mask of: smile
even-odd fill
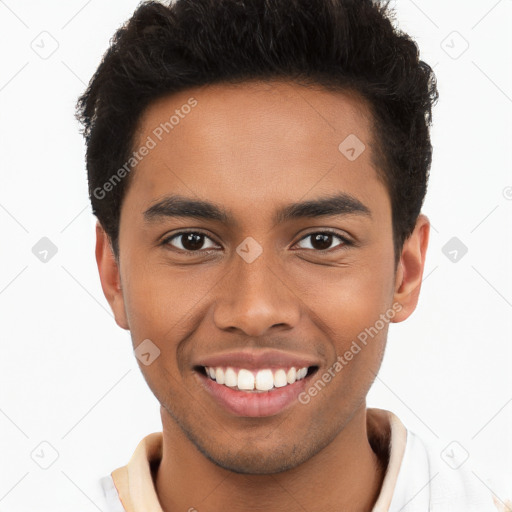
[[[219,384],[241,391],[248,391],[263,392],[272,390],[274,388],[281,388],[292,384],[299,380],[303,379],[308,373],[308,367],[298,369],[294,367],[277,369],[278,370],[264,369],[253,371],[242,368],[238,369],[230,367],[225,368],[221,367],[203,367],[206,375]]]
[[[250,370],[244,368],[224,367],[214,367],[198,366],[195,373],[198,377],[200,384],[214,403],[228,413],[244,417],[266,417],[278,414],[289,408],[295,403],[299,403],[298,396],[308,386],[307,382],[318,370],[317,366],[297,368],[298,367]]]

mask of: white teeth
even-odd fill
[[[224,370],[220,367],[216,369],[216,380],[218,384],[224,384],[225,382],[225,377]]]
[[[304,378],[307,374],[308,368],[306,367],[298,369],[292,367],[287,370],[283,369],[279,369],[274,372],[270,369],[263,369],[259,370],[255,373],[247,369],[241,369],[236,372],[233,368],[229,367],[225,369],[221,367],[205,367],[206,375],[219,384],[245,391],[267,391],[286,386]]]
[[[255,381],[254,375],[250,371],[245,369],[240,369],[238,375],[238,388],[241,390],[253,390]]]
[[[297,373],[297,380],[299,380],[305,377],[307,373],[307,368],[301,368]]]
[[[266,369],[264,370],[259,370],[256,375],[255,382],[255,388],[262,391],[269,390],[274,387],[274,378],[271,369]]]
[[[238,381],[238,377],[234,370],[231,368],[227,368],[225,374],[225,383],[224,383],[226,386],[233,387],[237,386]]]
[[[281,369],[278,369],[274,375],[274,386],[277,387],[283,387],[287,385],[287,378],[285,370]]]

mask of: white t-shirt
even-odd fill
[[[494,488],[492,482],[482,480],[468,467],[463,449],[455,443],[444,448],[434,443],[427,443],[405,427],[397,416],[391,412],[380,409],[367,408],[369,444],[387,441],[389,460],[381,490],[372,512],[512,512],[512,475],[504,496]],[[100,507],[107,512],[162,512],[154,486],[150,464],[159,462],[162,455],[162,432],[157,432],[147,436],[140,442],[128,464],[114,471],[100,481],[105,502]]]

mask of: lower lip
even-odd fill
[[[274,388],[267,392],[247,392],[236,390],[220,384],[200,372],[196,372],[200,379],[201,383],[218,404],[229,412],[239,416],[248,417],[266,417],[278,414],[286,409],[293,403],[298,401],[298,397],[307,385],[310,375],[308,375],[302,379],[293,383],[280,388]]]

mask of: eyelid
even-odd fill
[[[316,229],[305,234],[296,242],[293,244],[295,245],[309,236],[316,234],[330,234],[338,238],[342,242],[341,246],[348,246],[355,245],[355,243],[348,235],[342,234],[337,231],[330,228],[316,228]],[[324,251],[319,250],[314,252],[326,252],[336,248],[331,248]]]
[[[316,228],[315,230],[307,232],[298,240],[293,245],[293,246],[310,236],[317,234],[330,234],[338,238],[342,242],[340,245],[333,248],[324,250],[325,251],[310,249],[300,249],[303,250],[313,250],[313,252],[327,252],[341,246],[341,247],[354,245],[354,241],[349,237],[330,228]],[[191,229],[183,230],[170,234],[165,235],[162,239],[161,244],[166,246],[172,240],[180,236],[193,233],[202,235],[210,240],[215,244],[219,246],[221,245],[216,240],[201,229],[195,229]],[[175,250],[189,254],[197,254],[203,252],[208,252],[214,250],[213,248],[205,249],[200,249],[196,251],[185,251],[178,248],[174,247]]]
[[[200,234],[212,241],[216,245],[220,246],[220,244],[212,237],[201,229],[196,229],[192,228],[192,229],[183,230],[170,234],[166,234],[161,240],[160,245],[168,245],[170,241],[180,236],[193,233],[194,234]],[[175,250],[191,254],[196,254],[201,252],[205,252],[213,250],[212,248],[206,249],[202,249],[195,251],[184,251],[178,248],[173,247]]]

